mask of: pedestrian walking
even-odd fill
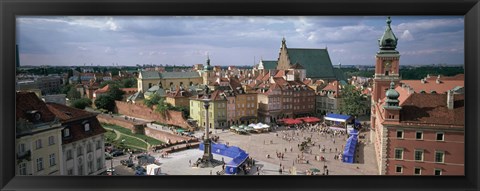
[[[191,160],[189,160],[189,166],[191,166]]]

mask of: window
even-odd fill
[[[395,151],[395,159],[399,160],[403,160],[403,150],[404,152],[403,148],[396,148]]]
[[[416,134],[416,139],[418,140],[422,140],[423,138],[423,132],[419,131],[417,131]]]
[[[99,149],[101,149],[101,141],[99,140],[97,141],[96,142],[96,147],[97,151]]]
[[[73,169],[72,168],[70,169],[67,170],[67,175],[73,175]]]
[[[37,167],[37,171],[39,171],[43,170],[43,158],[38,158],[36,159]]]
[[[399,165],[397,165],[395,169],[395,172],[398,173],[403,173],[403,167]]]
[[[65,128],[63,131],[64,138],[65,137],[69,137],[70,135],[70,133],[69,128]]]
[[[396,136],[398,139],[403,139],[404,138],[403,131],[404,130],[398,130],[397,129]]]
[[[84,130],[86,131],[90,131],[90,124],[88,122],[84,124]]]
[[[87,145],[87,153],[92,152],[92,145],[93,144],[89,143]]]
[[[93,161],[88,161],[87,164],[88,174],[91,174],[93,171]]]
[[[20,163],[18,167],[19,169],[18,168],[19,172],[19,175],[27,175],[26,168],[26,163]]]
[[[48,139],[49,141],[49,145],[54,145],[55,143],[55,137],[54,136],[50,136]]]
[[[444,133],[442,132],[437,132],[436,135],[436,140],[439,141],[444,141]]]
[[[434,169],[434,175],[437,176],[442,175],[442,170],[440,169]]]
[[[66,158],[67,160],[71,160],[73,158],[72,154],[72,150],[70,149],[66,151]]]
[[[100,170],[102,168],[101,161],[102,161],[101,158],[97,158],[96,162],[97,164],[97,170]]]
[[[435,151],[435,162],[439,163],[443,163],[444,161],[444,152],[442,151]]]
[[[56,165],[55,158],[55,154],[53,153],[54,154],[50,154],[49,157],[50,166],[55,166]]]
[[[25,144],[21,143],[18,145],[18,153],[24,153],[25,151]]]
[[[81,146],[77,148],[77,156],[81,156],[83,153],[83,149]]]
[[[414,175],[421,175],[421,168],[419,167],[415,167],[414,170]]]
[[[424,151],[422,150],[415,150],[414,159],[417,161],[423,161],[423,155]]]
[[[42,143],[41,139],[37,139],[39,140],[36,140],[35,144],[36,142],[36,149],[38,149],[42,148]]]

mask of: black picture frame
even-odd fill
[[[479,122],[478,103],[479,77],[479,71],[480,4],[478,0],[318,0],[177,0],[162,0],[158,1],[148,0],[108,0],[104,1],[86,0],[1,0],[0,7],[1,20],[0,39],[1,44],[0,55],[1,60],[0,69],[1,74],[0,79],[0,137],[0,185],[2,190],[167,190],[375,190],[479,190]],[[187,15],[379,15],[465,15],[465,90],[466,94],[465,155],[465,176],[442,176],[438,177],[424,176],[404,176],[400,177],[384,176],[223,176],[183,176],[137,177],[79,176],[15,176],[14,156],[15,134],[15,17],[21,15]]]

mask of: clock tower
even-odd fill
[[[399,69],[399,61],[400,55],[396,48],[398,40],[394,34],[392,30],[390,25],[392,20],[388,16],[386,21],[387,25],[382,37],[378,40],[379,50],[376,54],[375,72],[372,96],[372,105],[378,103],[378,101],[384,99],[386,91],[390,88],[390,83],[394,81],[394,84],[398,85],[400,80]]]

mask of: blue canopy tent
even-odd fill
[[[238,147],[234,146],[230,146],[230,147],[224,144],[214,143],[211,144],[213,154],[217,154],[228,157],[233,158],[232,161],[228,162],[225,167],[225,173],[228,174],[233,174],[238,173],[238,167],[242,165],[249,156],[246,152]],[[200,143],[199,148],[200,150],[204,150],[204,142]]]
[[[354,135],[352,135],[347,139],[347,143],[346,143],[342,158],[342,161],[346,163],[353,163],[355,158],[355,151],[358,141],[358,137]]]
[[[353,117],[349,115],[345,115],[339,114],[329,113],[331,114],[327,114],[324,118],[324,120],[331,124],[338,126],[342,126],[341,127],[346,129],[347,128],[347,124],[350,124],[352,121]],[[329,127],[336,130],[338,130],[337,127]]]
[[[238,173],[239,167],[245,162],[249,155],[247,153],[243,152],[241,152],[232,160],[226,164],[225,169],[225,174],[234,174]]]
[[[352,118],[352,116],[348,115],[346,115],[330,113],[325,116],[325,120],[339,122],[349,122]]]
[[[358,136],[359,133],[357,129],[351,129],[353,130],[349,131],[349,135],[352,136]]]

